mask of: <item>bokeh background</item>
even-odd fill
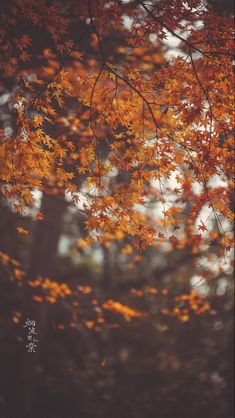
[[[19,215],[14,214],[7,203],[2,200],[0,206],[1,261],[0,266],[1,305],[0,312],[0,354],[1,386],[0,398],[1,418],[26,417],[29,404],[34,418],[87,417],[160,418],[181,417],[230,418],[233,414],[233,280],[231,268],[209,280],[197,278],[192,253],[187,249],[149,249],[143,252],[141,258],[121,252],[117,243],[108,248],[98,244],[93,248],[84,248],[74,251],[74,246],[78,238],[84,236],[84,220],[72,205],[62,203],[63,218],[60,227],[59,249],[56,261],[54,274],[58,283],[66,283],[74,290],[81,286],[76,294],[59,298],[55,304],[34,302],[34,316],[39,305],[41,314],[45,316],[43,333],[38,328],[40,343],[35,353],[28,353],[25,347],[26,333],[22,326],[29,313],[24,311],[24,289],[21,285],[21,269],[29,270],[31,261],[46,266],[48,256],[42,250],[53,234],[54,214],[38,225],[33,225],[31,216],[19,219]],[[194,288],[211,306],[211,311],[197,314],[191,310],[183,321],[174,315],[167,315],[165,311],[173,308],[176,295],[187,295]],[[108,311],[103,315],[99,310],[102,303],[110,299],[118,300],[138,311],[147,313],[142,317],[130,318]],[[19,224],[34,231],[31,237],[21,236],[15,231]],[[47,197],[47,205],[58,206],[58,197]],[[215,244],[210,250],[216,263],[218,249]],[[21,262],[20,267],[9,261],[4,253]],[[51,247],[50,258],[54,255]],[[41,232],[41,240],[36,239]]]

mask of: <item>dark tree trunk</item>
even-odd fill
[[[29,418],[33,417],[33,403],[36,381],[36,375],[37,367],[40,362],[40,355],[43,349],[43,342],[46,330],[48,307],[46,302],[39,303],[32,301],[32,290],[27,284],[27,280],[31,280],[40,277],[55,278],[56,270],[56,265],[58,245],[61,232],[63,216],[66,210],[66,203],[64,199],[56,197],[52,195],[43,194],[42,198],[40,211],[44,213],[45,219],[36,223],[34,228],[30,258],[25,287],[25,294],[23,311],[24,315],[23,320],[30,319],[35,320],[36,324],[37,339],[38,341],[35,353],[29,353],[24,345],[23,347],[21,377],[22,388],[23,416]]]

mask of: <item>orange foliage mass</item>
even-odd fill
[[[234,130],[233,104],[234,100],[232,61],[233,45],[232,38],[233,20],[226,16],[218,16],[208,2],[193,0],[186,3],[176,0],[155,2],[150,6],[141,1],[126,2],[101,0],[97,3],[92,1],[69,0],[65,8],[57,1],[12,0],[4,9],[0,33],[3,79],[0,87],[2,97],[6,92],[10,96],[6,113],[11,125],[0,130],[0,191],[19,213],[35,205],[33,194],[34,190],[47,191],[59,196],[69,195],[74,203],[80,202],[87,219],[86,224],[90,236],[79,241],[77,247],[82,251],[97,241],[108,249],[114,240],[121,241],[126,239],[122,249],[123,257],[133,255],[134,261],[139,262],[141,257],[135,253],[150,246],[182,249],[189,246],[193,254],[199,254],[204,245],[209,245],[216,240],[220,242],[223,257],[233,245],[231,230],[233,218],[231,199],[234,188],[232,177],[234,154],[233,134]],[[46,294],[46,300],[51,303],[70,294],[69,286],[45,279],[28,283],[33,287],[41,286]],[[119,312],[128,320],[141,314],[119,303],[109,300],[102,306],[108,310]],[[169,59],[164,41],[173,37],[179,41],[178,53]],[[196,314],[204,309],[195,297],[186,301]],[[87,29],[86,46],[80,37],[74,34],[74,24],[77,32]],[[14,264],[4,253],[0,253],[2,265]],[[172,312],[183,321],[188,321],[188,312]],[[38,43],[38,31],[46,31],[45,42]],[[16,265],[14,276],[18,281],[23,274]],[[18,233],[28,236],[30,232],[19,226]],[[151,212],[146,209],[153,203],[157,205],[157,210]],[[91,290],[79,287],[79,292],[88,294]],[[40,211],[35,217],[43,222],[43,215]],[[34,299],[40,302],[42,295],[35,295]],[[27,23],[22,33],[22,21]],[[7,87],[10,82],[12,86],[10,94]],[[206,218],[202,218],[206,208]]]
[[[124,319],[129,322],[132,318],[140,317],[144,314],[131,308],[121,303],[110,299],[102,305],[103,308],[112,312],[117,313],[123,315]]]
[[[95,233],[99,231],[126,234],[137,238],[139,249],[158,242],[156,230],[148,216],[138,212],[136,204],[143,204],[150,198],[154,180],[157,184],[154,193],[158,201],[166,202],[167,193],[161,186],[174,175],[179,185],[177,189],[178,203],[163,211],[165,228],[185,229],[182,202],[188,198],[192,202],[189,216],[192,220],[200,216],[201,202],[210,208],[220,230],[220,239],[225,233],[218,218],[222,215],[231,223],[230,191],[233,187],[231,176],[233,160],[233,144],[232,140],[233,116],[231,19],[217,16],[209,5],[201,7],[201,0],[189,2],[187,8],[184,3],[173,0],[164,3],[160,12],[158,2],[150,8],[141,1],[136,9],[129,3],[100,1],[99,7],[103,6],[103,14],[98,13],[95,2],[69,1],[67,9],[61,10],[59,2],[53,2],[49,7],[45,0],[39,2],[15,0],[9,4],[3,15],[4,25],[0,35],[3,46],[3,57],[2,66],[5,78],[14,77],[16,87],[11,95],[15,129],[8,135],[2,129],[0,143],[0,157],[2,162],[0,172],[2,194],[13,200],[16,210],[22,211],[25,205],[33,205],[32,191],[36,188],[43,191],[46,183],[70,192],[75,203],[79,198],[79,188],[75,182],[76,175],[83,175],[85,188],[89,198],[84,208],[89,217],[87,227]],[[41,46],[41,51],[34,50],[36,40],[32,31],[13,38],[7,34],[19,25],[22,19],[48,33],[51,41]],[[77,19],[84,23],[89,18],[92,30],[87,42],[94,54],[85,58],[86,51],[81,51],[79,40],[73,39],[72,26]],[[180,41],[185,57],[181,55],[167,62],[162,42],[169,34]],[[125,39],[125,45],[117,45],[112,52],[106,53],[106,37],[112,30],[120,31]],[[125,172],[129,172],[129,180],[112,184],[112,173],[114,169],[121,175]],[[219,192],[209,181],[217,175],[225,182]],[[191,25],[191,35],[178,35],[179,28],[186,31],[187,25]],[[61,133],[54,135],[48,132],[48,125],[53,124]],[[195,184],[201,185],[203,191],[200,196],[192,190]],[[36,67],[36,61],[41,53],[45,59],[44,64]],[[170,245],[180,245],[173,235],[169,234]],[[71,100],[77,101],[76,110],[70,111],[69,104]],[[131,33],[125,22],[124,15],[131,19]],[[201,223],[198,231],[206,232],[207,226]],[[202,23],[199,30],[196,25],[192,27],[198,19]],[[196,225],[191,225],[193,235],[197,229]],[[102,149],[105,145],[107,149],[105,159]],[[23,228],[17,228],[19,232],[26,235]]]

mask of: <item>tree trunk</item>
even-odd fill
[[[36,337],[38,341],[35,354],[28,352],[25,346],[23,347],[21,376],[22,386],[23,416],[29,418],[33,417],[33,411],[32,409],[36,378],[35,372],[40,360],[40,353],[42,350],[46,327],[48,307],[46,302],[39,303],[32,301],[32,290],[27,284],[27,280],[31,280],[40,277],[54,278],[56,271],[57,250],[61,231],[63,218],[67,205],[64,199],[56,197],[52,195],[43,194],[42,198],[40,211],[44,214],[45,219],[37,222],[34,229],[29,265],[25,285],[25,292],[23,312],[24,313],[23,322],[27,319],[35,320],[37,333]],[[25,337],[26,340],[26,330]]]

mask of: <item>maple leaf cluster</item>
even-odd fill
[[[0,170],[1,192],[11,203],[16,211],[23,212],[27,206],[34,206],[34,189],[62,196],[69,195],[72,202],[80,205],[88,217],[87,227],[91,234],[84,245],[89,245],[98,240],[108,247],[115,240],[126,238],[123,253],[141,250],[149,246],[169,245],[181,248],[188,246],[196,253],[217,238],[225,254],[232,246],[231,226],[233,218],[231,199],[234,185],[231,174],[233,166],[233,128],[232,21],[230,17],[218,16],[210,5],[199,0],[186,3],[174,0],[147,5],[143,2],[99,1],[99,7],[92,1],[69,0],[66,6],[55,0],[49,7],[46,1],[14,0],[5,6],[2,16],[3,23],[0,36],[3,53],[2,66],[3,76],[2,95],[9,80],[13,83],[6,112],[10,125],[4,126],[0,134]],[[178,53],[168,59],[166,42],[173,37],[179,42]],[[80,37],[76,37],[74,27],[86,31],[86,46]],[[46,32],[45,39],[38,43],[38,30]],[[28,30],[22,30],[21,21],[27,21]],[[147,209],[154,203],[157,209],[153,213]],[[18,232],[24,235],[30,234],[20,226]]]

